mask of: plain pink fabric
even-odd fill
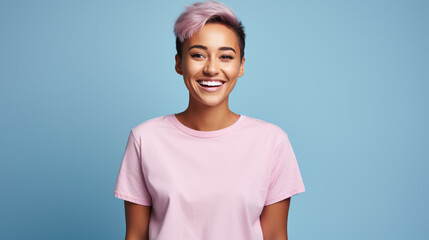
[[[216,240],[223,239],[246,240],[262,240],[263,236],[259,218],[264,206],[271,204],[305,191],[297,161],[286,132],[274,124],[244,115],[240,115],[239,120],[229,127],[214,131],[197,131],[184,125],[172,114],[148,120],[131,129],[114,191],[115,197],[142,205],[152,205],[153,210],[150,221],[149,230],[150,239],[165,240]]]

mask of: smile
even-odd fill
[[[197,81],[202,89],[206,91],[213,92],[214,92],[218,90],[223,86],[225,82],[217,80],[197,80]]]
[[[197,81],[201,86],[208,87],[217,87],[223,85],[224,82],[215,80],[208,80],[210,81],[203,80],[199,80]]]

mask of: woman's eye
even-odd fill
[[[222,54],[221,59],[228,60],[234,59],[233,58],[233,57],[229,55],[223,55]]]
[[[190,57],[197,58],[201,58],[205,57],[201,54],[195,53],[190,55],[192,56]]]

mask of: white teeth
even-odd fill
[[[201,84],[199,85],[212,86],[220,86],[224,83],[220,81],[197,81]]]

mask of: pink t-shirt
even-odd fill
[[[221,239],[248,240],[263,240],[260,222],[260,215],[265,205],[271,204],[305,191],[299,168],[287,134],[278,126],[262,120],[243,115],[231,126],[216,131],[198,131],[184,125],[172,114],[147,120],[133,128],[130,133],[114,191],[115,197],[142,205],[152,205],[152,212],[149,227],[149,239],[166,240],[217,240]]]

